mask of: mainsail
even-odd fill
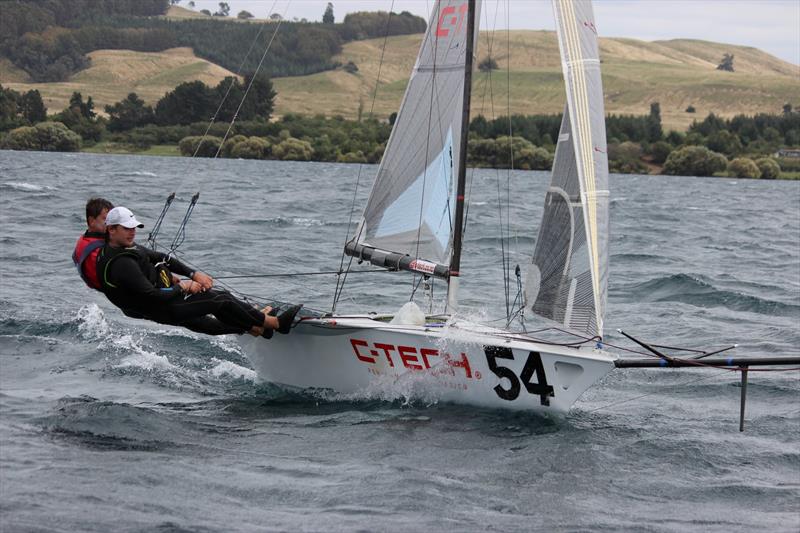
[[[543,217],[525,290],[526,304],[535,314],[562,323],[566,327],[602,337],[607,290],[608,254],[608,171],[603,99],[597,34],[590,0],[553,0],[563,71],[566,83],[567,100],[556,151],[551,184],[546,195]]]
[[[372,191],[355,236],[345,247],[346,253],[367,260],[376,265],[418,271],[447,278],[452,248],[456,186],[459,164],[467,41],[468,0],[438,0],[435,4],[404,98],[377,174]],[[477,37],[478,29],[476,24],[473,38]],[[477,6],[474,20],[479,20]]]

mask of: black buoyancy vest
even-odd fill
[[[113,261],[119,257],[124,256],[132,257],[136,262],[144,276],[156,287],[161,288],[167,288],[172,286],[172,277],[169,271],[163,263],[156,265],[152,264],[145,249],[137,245],[129,248],[116,248],[106,245],[100,250],[97,261],[97,274],[101,285],[101,289],[104,293],[108,294],[119,288],[111,282],[109,278],[110,271]]]

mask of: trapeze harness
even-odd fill
[[[105,245],[104,234],[97,232],[89,232],[87,231],[78,239],[72,256],[73,262],[79,274],[88,287],[96,290],[101,291],[101,284],[97,270],[97,259],[101,248]]]

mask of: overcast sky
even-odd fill
[[[689,38],[756,47],[787,61],[800,65],[800,0],[595,0],[594,5],[598,29],[601,36],[614,37],[627,37],[646,40]],[[481,29],[554,29],[551,0],[484,0]],[[258,18],[264,18],[271,13],[280,13],[290,20],[294,18],[320,21],[328,0],[228,0],[233,17],[241,10],[247,10]],[[333,0],[334,14],[338,23],[350,11],[409,11],[427,19],[434,0]],[[195,0],[196,9],[209,9],[212,13],[218,9],[219,0]],[[507,23],[505,6],[510,2],[511,22]],[[180,5],[185,7],[189,0],[181,0]]]

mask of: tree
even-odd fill
[[[188,124],[195,122],[208,122],[216,109],[214,96],[211,89],[200,81],[180,83],[173,91],[169,92],[156,103],[155,114],[156,122],[161,125]]]
[[[661,124],[660,105],[658,102],[652,102],[650,108],[650,113],[647,119],[646,127],[647,133],[647,140],[650,142],[655,142],[662,139],[663,135],[663,132]]]
[[[688,113],[695,113],[696,111],[695,107],[693,105],[689,105],[686,109],[685,112]]]
[[[96,115],[93,110],[94,106],[91,96],[90,95],[84,104],[81,93],[76,91],[71,95],[68,108],[76,112],[86,119],[93,119]]]
[[[194,0],[190,0],[187,5],[191,8],[193,8],[195,7],[195,3]]]
[[[204,9],[200,10],[200,13],[204,14],[208,16],[212,16],[212,13],[207,9]]]
[[[219,9],[212,15],[214,16],[221,17],[225,17],[229,16],[230,12],[230,6],[225,2],[219,2]]]
[[[124,131],[148,124],[154,123],[155,119],[154,113],[151,106],[145,106],[144,101],[135,93],[130,93],[125,99],[112,105],[105,106],[105,110],[109,117],[107,129],[112,132]]]
[[[333,8],[333,4],[329,2],[326,8],[321,21],[325,24],[334,24],[335,20]]]
[[[783,107],[783,114],[786,115],[791,115],[793,107],[792,107],[791,103],[786,103]]]
[[[241,10],[237,15],[237,18],[243,20],[250,19],[254,17],[253,14],[245,10]]]
[[[19,106],[22,115],[31,125],[39,122],[45,121],[47,117],[47,110],[43,102],[40,94],[38,90],[30,90],[22,96]]]
[[[284,18],[278,13],[272,13],[269,17],[270,20],[274,22],[278,22],[282,20]]]
[[[181,0],[169,0],[170,5],[175,5],[179,4]]]
[[[734,72],[734,64],[733,66],[734,58],[734,54],[725,53],[721,61],[717,67],[717,70],[727,71],[730,72]]]

